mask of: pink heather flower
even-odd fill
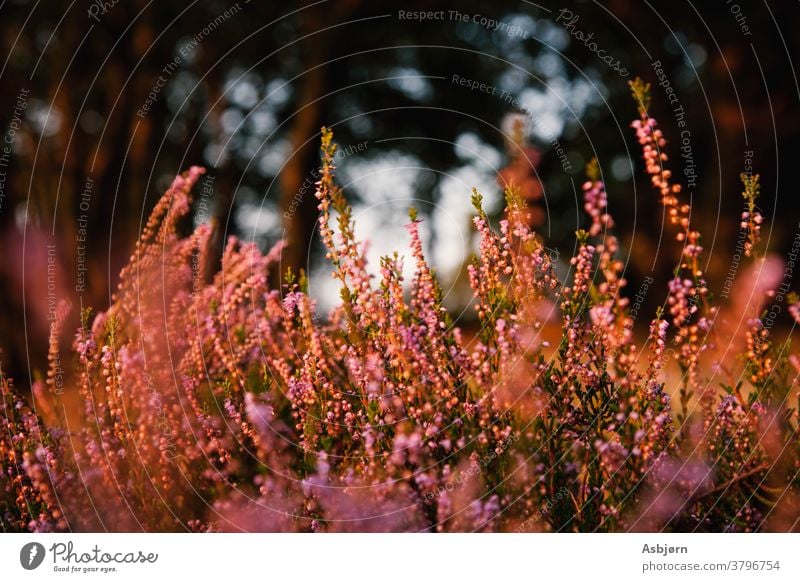
[[[323,131],[323,165],[317,190],[322,238],[342,289],[342,302],[329,314],[320,314],[300,283],[271,286],[269,274],[280,260],[281,243],[265,254],[256,245],[229,238],[218,271],[212,274],[211,229],[203,226],[186,238],[178,225],[190,208],[190,190],[203,171],[195,167],[176,178],[149,218],[108,310],[77,331],[73,349],[79,355],[65,382],[83,402],[81,419],[66,430],[56,395],[39,381],[33,387],[35,412],[0,371],[0,466],[7,479],[0,493],[5,528],[24,531],[189,529],[193,531],[513,531],[532,520],[544,531],[755,530],[774,526],[759,495],[743,504],[735,487],[761,482],[775,468],[763,426],[782,413],[777,442],[794,452],[797,416],[777,402],[797,393],[798,358],[772,349],[768,326],[750,308],[736,312],[747,324],[745,358],[730,357],[736,379],[723,399],[702,358],[717,315],[700,267],[700,234],[689,226],[690,206],[679,201],[680,188],[666,167],[665,136],[645,111],[634,125],[649,175],[660,193],[681,249],[681,263],[668,285],[665,310],[650,321],[648,367],[644,370],[625,294],[624,266],[603,183],[593,171],[582,188],[589,224],[570,263],[569,283],[561,285],[553,258],[524,216],[529,208],[510,187],[507,210],[495,228],[474,194],[479,252],[468,269],[479,323],[462,331],[451,325],[438,281],[425,258],[417,217],[408,225],[414,276],[406,293],[400,256],[383,257],[375,285],[367,269],[364,244],[356,238],[351,210],[334,179],[335,146],[329,131]],[[769,259],[753,263],[757,312],[784,270]],[[51,372],[70,360],[56,353],[58,329],[50,343]],[[800,303],[789,295],[789,312],[799,324]],[[762,224],[748,207],[747,223]],[[673,350],[679,367],[666,369]],[[671,393],[681,400],[673,416]]]
[[[599,181],[588,181],[583,184],[584,196],[584,209],[593,221],[589,229],[590,236],[598,236],[604,231],[614,227],[613,220],[607,212],[607,197],[603,182]]]
[[[788,309],[790,314],[797,324],[800,324],[800,302],[797,302],[790,305]]]
[[[669,291],[668,302],[669,308],[669,312],[672,316],[674,325],[678,328],[682,327],[697,310],[697,306],[695,302],[696,292],[693,282],[688,279],[674,278],[669,281],[668,287]]]
[[[653,348],[652,365],[653,369],[657,371],[663,369],[666,350],[666,342],[667,330],[670,324],[665,320],[652,320],[650,327],[650,338],[654,345]]]

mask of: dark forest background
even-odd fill
[[[771,225],[764,231],[774,252],[785,252],[796,233],[800,205],[795,191],[800,117],[798,82],[793,60],[799,56],[800,9],[795,1],[690,2],[682,0],[644,2],[406,1],[335,0],[312,2],[175,2],[135,0],[72,3],[8,0],[0,3],[1,80],[0,133],[13,147],[0,168],[0,338],[2,366],[23,381],[46,362],[48,334],[47,244],[53,246],[57,294],[74,305],[67,329],[77,326],[80,305],[104,309],[150,209],[176,173],[194,163],[208,167],[209,212],[216,225],[218,249],[230,233],[267,245],[284,236],[290,243],[282,266],[315,270],[321,262],[314,234],[316,211],[312,188],[303,187],[316,173],[320,126],[331,126],[343,152],[342,177],[354,183],[347,193],[365,208],[377,205],[387,222],[402,223],[389,199],[413,197],[423,214],[431,214],[430,248],[446,248],[451,232],[436,227],[452,215],[452,191],[463,185],[463,208],[468,210],[470,180],[500,190],[491,177],[502,168],[524,168],[531,204],[540,209],[540,227],[552,247],[568,257],[582,219],[576,196],[586,162],[597,156],[609,191],[609,203],[621,232],[632,291],[646,275],[663,282],[666,273],[650,273],[660,238],[662,217],[657,198],[643,178],[631,178],[631,165],[641,166],[629,123],[636,113],[626,83],[637,75],[654,84],[652,112],[671,139],[668,149],[677,170],[681,169],[681,131],[652,64],[658,60],[685,113],[697,183],[692,191],[694,215],[713,250],[708,270],[717,292],[730,266],[742,204],[739,181],[748,150],[763,184],[763,207]],[[523,159],[509,144],[509,114],[521,113],[528,123]],[[582,31],[631,73],[627,77],[607,66],[574,31]],[[506,90],[517,102],[453,83],[453,74]],[[86,290],[76,293],[79,234],[86,228]],[[446,18],[419,22],[400,17],[400,11],[445,11]],[[463,270],[452,266],[441,271],[452,281],[463,280]],[[580,17],[569,30],[562,8]],[[657,305],[664,298],[653,293],[647,303]],[[383,192],[379,201],[370,199],[372,189]],[[372,236],[385,237],[375,221]],[[488,20],[508,24],[494,31]],[[468,18],[450,17],[453,9]]]

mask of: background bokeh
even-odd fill
[[[340,149],[339,176],[354,204],[360,236],[371,241],[371,257],[405,247],[405,212],[413,204],[426,219],[423,234],[454,311],[463,308],[460,290],[471,251],[469,191],[478,186],[493,212],[502,209],[502,180],[514,177],[538,213],[539,229],[555,254],[572,256],[575,229],[584,224],[579,196],[585,163],[597,156],[609,193],[610,210],[617,219],[632,292],[651,275],[661,284],[669,273],[653,272],[654,259],[661,251],[662,212],[655,194],[633,172],[640,163],[628,123],[636,114],[626,83],[637,75],[654,84],[652,111],[671,140],[668,150],[678,168],[693,168],[692,209],[707,238],[711,290],[719,292],[730,269],[742,205],[738,174],[751,169],[763,176],[764,237],[773,251],[784,251],[796,233],[799,203],[794,188],[800,117],[798,82],[793,61],[798,55],[800,12],[796,1],[673,1],[475,2],[334,0],[311,2],[158,2],[146,0],[59,2],[12,0],[0,4],[2,50],[0,115],[0,330],[3,367],[24,382],[29,371],[44,368],[52,301],[66,299],[74,306],[67,330],[76,325],[80,306],[105,307],[149,210],[176,174],[194,163],[209,169],[196,201],[196,219],[215,221],[218,249],[231,233],[267,246],[281,237],[290,241],[282,267],[307,268],[313,293],[322,302],[336,300],[336,289],[324,272],[315,231],[316,203],[313,195],[321,125],[333,127]],[[524,122],[524,141],[513,140],[514,114]],[[644,298],[647,306],[661,304],[663,297],[654,293]],[[423,20],[415,11],[434,13]]]

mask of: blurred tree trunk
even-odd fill
[[[320,129],[327,121],[324,117],[327,110],[325,100],[333,88],[335,80],[330,77],[331,65],[323,64],[334,59],[339,53],[337,46],[344,40],[338,33],[339,28],[324,29],[345,22],[362,4],[362,0],[342,0],[329,10],[311,10],[304,15],[300,25],[300,36],[313,35],[303,46],[307,51],[303,56],[305,71],[301,78],[292,124],[289,132],[290,156],[283,167],[280,178],[281,192],[280,209],[283,217],[284,231],[283,238],[289,243],[282,256],[281,277],[289,267],[295,272],[308,267],[310,254],[313,250],[312,240],[316,229],[317,207],[314,184],[317,179],[319,163],[319,139]]]

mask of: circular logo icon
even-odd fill
[[[23,568],[27,570],[33,570],[40,566],[45,557],[45,549],[43,545],[37,542],[30,542],[23,546],[20,552],[20,562]]]

